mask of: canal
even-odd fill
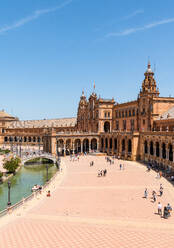
[[[47,179],[47,175],[46,164],[33,164],[31,165],[22,166],[22,167],[17,174],[10,179],[11,183],[11,191],[10,189],[11,195],[11,201],[12,205],[16,203],[31,194],[31,188],[36,184],[40,185],[44,185],[45,184]],[[5,183],[1,184],[0,187],[0,211],[4,210],[7,206],[8,196],[8,186],[6,181]],[[55,174],[57,170],[56,166],[52,164],[48,164],[49,169],[48,170],[48,177],[49,179]]]

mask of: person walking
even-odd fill
[[[120,162],[120,171],[122,168],[122,164]]]
[[[158,203],[158,214],[161,215],[162,215],[162,205],[159,201]]]
[[[168,215],[170,218],[171,214],[172,208],[170,204],[168,203],[167,207],[166,207],[168,211]]]
[[[106,176],[107,172],[106,168],[103,172],[103,176]]]
[[[169,215],[167,207],[165,205],[163,213],[163,218],[166,219],[170,216]]]
[[[153,189],[152,193],[152,197],[154,202],[156,202],[156,193]]]
[[[161,197],[163,194],[163,187],[161,183],[160,185],[160,190],[159,191]]]
[[[148,194],[147,187],[144,192],[144,198],[146,198],[147,200]]]

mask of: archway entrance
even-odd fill
[[[162,145],[162,158],[165,159],[166,159],[166,146],[164,142]]]
[[[122,152],[125,152],[125,139],[123,139],[122,142]]]
[[[114,142],[114,149],[116,152],[117,148],[117,139],[115,137]]]
[[[71,153],[71,140],[69,138],[66,142],[66,155],[70,155]]]
[[[151,140],[150,145],[150,155],[153,155],[154,154],[153,143]]]
[[[91,141],[91,149],[95,151],[97,150],[97,141],[94,137]]]
[[[107,120],[104,124],[104,132],[110,132],[110,124]]]
[[[147,154],[148,152],[148,145],[146,140],[144,143],[144,153]]]
[[[173,147],[170,143],[169,148],[169,160],[172,161],[173,161]]]
[[[89,140],[88,139],[84,139],[83,144],[83,152],[89,152]]]
[[[156,156],[159,157],[159,151],[160,153],[159,146],[159,142],[156,142]]]
[[[61,139],[57,141],[57,154],[60,155],[64,155],[64,141]]]
[[[76,153],[80,153],[81,151],[81,143],[80,139],[76,139],[74,143],[75,147],[74,153],[75,152]]]
[[[109,143],[109,148],[112,149],[112,138],[110,138]]]
[[[128,153],[132,153],[132,142],[129,138],[128,143]]]

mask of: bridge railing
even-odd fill
[[[40,154],[30,154],[26,156],[23,156],[22,158],[22,162],[23,162],[27,161],[31,159],[38,158],[40,157],[41,159],[42,157],[45,158],[43,157],[49,158],[53,160],[56,160],[56,157],[49,153],[44,153]]]

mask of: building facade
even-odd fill
[[[16,119],[7,122],[3,120],[4,126],[1,124],[1,136],[0,141],[2,146],[17,144],[24,146],[42,146],[44,151],[54,154],[65,155],[77,153],[96,151],[110,155],[115,155],[123,159],[138,160],[152,160],[165,165],[173,166],[174,130],[174,97],[161,97],[154,76],[150,63],[148,63],[147,69],[144,74],[144,79],[142,83],[141,88],[136,100],[129,102],[119,104],[113,99],[105,99],[98,97],[94,90],[87,100],[83,91],[80,99],[77,112],[77,118],[71,118],[50,120],[30,121],[20,121]]]

